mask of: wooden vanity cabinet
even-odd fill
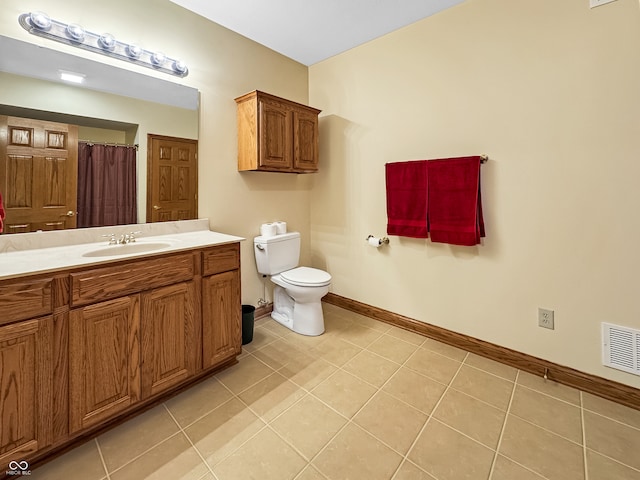
[[[318,171],[318,117],[320,110],[262,92],[254,91],[236,99],[237,107],[238,149],[238,171],[252,170],[291,173],[310,173]]]
[[[53,379],[51,347],[53,316],[47,316],[42,318],[29,320],[0,327],[0,468],[4,469],[12,461],[21,461],[50,445],[52,441],[52,383]]]
[[[239,271],[240,263],[240,257],[239,244],[232,244],[205,251],[203,255],[202,303],[203,352],[202,363],[204,369],[209,369],[241,353],[242,334],[241,329],[241,310],[240,275]]]
[[[132,295],[71,310],[69,317],[69,428],[71,433],[96,425],[126,410],[140,400],[141,379],[139,365],[140,339],[140,304],[139,295]]]
[[[115,261],[99,267],[77,268],[52,274],[0,281],[0,454],[0,465],[13,461],[37,462],[117,420],[128,416],[232,362],[241,351],[241,315],[239,242],[144,258]]]

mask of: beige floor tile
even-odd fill
[[[640,430],[631,427],[593,413],[589,411],[584,411],[584,422],[586,446],[591,449],[632,467],[640,470],[640,457],[637,452],[640,452]]]
[[[313,467],[314,466],[309,465],[297,476],[295,480],[326,480],[326,478]]]
[[[274,333],[270,330],[265,328],[254,328],[253,338],[251,342],[243,346],[243,350],[245,350],[251,353],[263,347],[280,338],[280,335]]]
[[[470,353],[464,363],[489,373],[493,374],[511,381],[515,381],[518,370],[512,367],[495,361],[472,353]]]
[[[209,464],[213,466],[219,462],[263,428],[265,424],[244,405],[238,399],[233,398],[188,427],[184,431]]]
[[[167,401],[166,406],[179,424],[184,428],[191,423],[230,399],[232,395],[214,376],[192,387]]]
[[[467,356],[467,352],[461,349],[433,339],[426,339],[422,347],[457,361],[462,362],[465,358]]]
[[[330,363],[340,367],[350,360],[362,350],[360,347],[338,338],[325,342],[312,349],[310,353],[329,362]]]
[[[436,420],[432,419],[427,424],[407,457],[421,468],[439,480],[482,479],[488,478],[494,455],[492,450],[457,432]]]
[[[133,479],[160,480],[170,479],[175,480],[199,480],[208,472],[208,468],[183,434],[179,433],[165,441],[135,460],[110,475],[111,480],[129,480]]]
[[[326,444],[348,421],[315,397],[308,395],[294,405],[271,423],[271,427],[281,436],[298,450],[305,457],[309,460],[315,456]]]
[[[354,313],[348,317],[353,323],[362,326],[375,330],[382,332],[386,332],[392,328],[392,326],[384,322],[377,320],[373,318],[357,314]]]
[[[390,394],[429,415],[446,389],[446,386],[409,369],[402,366],[382,389],[385,392]]]
[[[307,462],[286,443],[268,428],[266,428],[213,468],[219,480],[257,479],[264,480],[293,480],[305,467]]]
[[[408,451],[427,419],[427,415],[391,396],[383,392],[378,392],[353,419],[354,422],[392,448],[403,455]]]
[[[544,480],[544,478],[536,473],[529,470],[522,466],[517,464],[501,455],[498,455],[496,458],[491,480]]]
[[[583,447],[509,414],[500,446],[500,453],[519,464],[551,480],[584,480]]]
[[[330,480],[386,480],[390,478],[400,464],[402,457],[354,424],[349,424],[342,430],[312,462],[314,466]]]
[[[98,441],[108,472],[112,472],[180,430],[179,428],[164,406],[160,405],[97,437]],[[131,441],[134,437],[136,441]]]
[[[393,478],[393,480],[435,480],[435,478],[422,470],[414,464],[407,460],[405,460],[402,464]]]
[[[274,320],[270,317],[264,317],[263,322],[260,326],[279,337],[285,337],[291,334],[293,332],[288,328]]]
[[[463,365],[453,382],[452,381],[451,387],[503,410],[507,410],[514,385],[514,383],[504,379],[469,366]]]
[[[355,375],[361,379],[375,386],[380,387],[391,377],[400,366],[399,365],[371,352],[364,350],[349,361],[342,367],[346,371]]]
[[[634,427],[640,428],[640,410],[636,410],[591,394],[582,392],[583,408]]]
[[[53,480],[101,480],[105,478],[107,474],[102,463],[95,440],[92,440],[80,446],[44,465],[36,469],[32,470],[32,475],[27,478]],[[24,478],[19,475],[12,478]],[[1,467],[5,468],[6,464]]]
[[[215,376],[217,379],[235,394],[239,393],[272,374],[274,370],[251,355],[239,360],[239,363],[230,367]]]
[[[352,375],[343,371],[338,371],[333,375],[312,390],[312,394],[347,418],[351,418],[373,395],[376,392],[375,388]]]
[[[253,352],[253,356],[257,358],[275,370],[277,370],[290,363],[298,363],[307,360],[307,358],[312,358],[308,354],[301,350],[292,343],[283,338],[281,338],[258,350]]]
[[[427,338],[417,333],[413,332],[397,327],[393,327],[385,333],[394,337],[413,344],[419,346],[425,342]]]
[[[418,347],[418,346],[389,335],[384,335],[367,347],[367,349],[392,361],[400,364],[404,363],[415,351]]]
[[[517,385],[514,394],[511,406],[510,413],[539,426],[582,445],[582,418],[580,408],[536,391]]]
[[[518,376],[517,383],[573,404],[579,406],[580,404],[580,391],[575,389],[558,383],[551,380],[546,380],[540,376],[536,376],[526,372],[520,371]]]
[[[336,334],[340,339],[354,344],[362,348],[364,348],[382,336],[384,334],[379,330],[369,328],[354,322],[353,322],[345,328],[339,330]]]
[[[308,390],[313,388],[325,380],[337,370],[337,367],[320,358],[316,358],[308,356],[297,362],[288,364],[279,370],[278,372],[296,384]]]
[[[274,373],[243,392],[239,396],[255,413],[267,423],[285,410],[299,399],[304,396],[306,392],[280,374]]]
[[[490,448],[495,449],[497,445],[506,415],[506,412],[453,389],[449,389],[433,414],[434,417],[451,427],[467,435]]]
[[[282,338],[296,347],[304,351],[308,351],[325,343],[332,339],[333,336],[332,331],[328,330],[325,324],[325,332],[318,336],[310,336],[299,334],[294,332]]]
[[[587,468],[589,480],[640,480],[640,472],[601,455],[587,448]]]
[[[405,366],[410,368],[439,382],[444,384],[448,384],[461,366],[460,362],[444,356],[427,349],[423,346],[416,351],[406,362]]]
[[[216,480],[212,473],[208,473],[206,474],[198,480]]]

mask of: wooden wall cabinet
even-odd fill
[[[241,350],[240,243],[235,243],[146,258],[118,261],[99,267],[79,268],[50,275],[0,281],[0,355],[0,464],[26,459],[31,465],[121,418],[125,418],[224,366],[234,363]]]
[[[318,171],[318,117],[320,110],[262,92],[255,91],[235,99],[237,106],[238,148],[238,171],[252,170],[291,173],[310,173]]]

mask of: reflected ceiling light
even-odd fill
[[[60,70],[59,75],[61,80],[77,84],[80,84],[84,82],[85,75],[84,77],[84,75],[71,72],[68,72]]]
[[[117,41],[112,34],[106,33],[101,35],[86,30],[78,24],[68,24],[52,19],[45,13],[36,11],[20,15],[18,19],[21,26],[30,33],[39,36],[87,50],[140,65],[169,74],[181,77],[188,76],[188,67],[181,61],[167,57],[164,53],[144,49],[135,44]]]

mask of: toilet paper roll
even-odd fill
[[[271,237],[276,235],[277,233],[277,227],[275,223],[266,223],[261,225],[260,230],[261,236],[266,237]]]
[[[381,246],[382,243],[380,239],[372,236],[368,238],[368,244],[377,248]]]
[[[275,222],[277,235],[278,234],[283,234],[287,233],[287,226],[286,222],[278,221],[279,222]]]

